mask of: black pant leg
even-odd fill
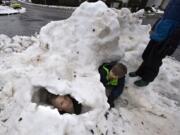
[[[149,54],[143,62],[144,62],[144,66],[143,70],[142,79],[147,80],[145,81],[151,82],[155,79],[159,72],[160,67],[162,64],[163,57],[164,59],[168,54],[169,50],[168,47],[169,49],[169,44],[167,44],[167,40],[165,40],[161,42],[154,42],[153,46],[150,53]]]
[[[144,9],[146,7],[148,0],[141,0],[140,6],[139,9]]]
[[[139,67],[136,72],[136,76],[137,75],[141,77],[144,71],[143,72],[144,68],[144,60]]]
[[[162,64],[162,57],[160,57],[157,55],[155,54],[158,52],[155,52],[151,53],[155,55],[150,56],[148,61],[145,61],[143,62],[144,64],[143,72],[141,76],[143,80],[148,81],[146,82],[151,82],[155,79],[159,72],[159,69]]]
[[[150,40],[142,55],[142,59],[144,60],[148,60],[149,56],[150,55],[151,55],[153,49],[156,44],[157,44],[159,43],[153,40]]]
[[[105,2],[108,7],[111,7],[112,0],[106,0],[106,2]]]
[[[158,42],[151,40],[145,50],[142,56],[143,60],[142,64],[141,65],[137,71],[136,71],[139,76],[142,77],[143,80],[150,82],[154,80],[158,74],[159,73],[159,69],[162,64],[162,59],[166,57],[167,55],[171,55],[176,49],[180,41],[180,28],[176,28],[178,29],[175,29],[171,36],[167,39],[161,42]]]
[[[142,76],[142,79],[149,82],[153,81],[158,74],[159,70],[159,68],[162,64],[162,61],[163,57],[159,55],[159,52],[161,48],[162,43],[161,43],[151,40],[145,50],[142,57],[143,57],[143,61],[141,65],[137,71],[137,73],[141,78]]]
[[[155,41],[151,40],[150,40],[142,55],[143,62],[142,63],[139,67],[137,71],[136,72],[137,75],[142,76],[143,73],[144,75],[145,64],[146,66],[145,62],[148,61],[149,57],[149,56],[151,53],[152,52]]]

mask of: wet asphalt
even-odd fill
[[[40,31],[41,27],[52,21],[61,20],[66,19],[72,15],[73,9],[67,8],[69,9],[61,8],[54,8],[37,6],[35,5],[23,4],[24,5],[22,6],[26,8],[26,12],[22,14],[5,15],[1,16],[0,17],[0,34],[5,34],[11,37],[18,35],[31,36]],[[161,15],[157,14],[158,15],[148,15],[144,18],[143,23],[144,24],[149,24],[153,25],[155,22]],[[176,58],[176,59],[180,61],[180,45],[179,47],[172,56]]]
[[[23,4],[23,8],[24,6],[26,8],[26,12],[22,14],[18,14],[6,15],[0,16],[0,34],[5,34],[11,37],[15,36],[16,35],[22,35],[29,36],[34,35],[34,34],[39,32],[41,27],[45,25],[51,21],[60,20],[61,20],[65,19],[69,17],[73,11],[69,9],[69,10],[57,8],[52,8],[44,7],[33,5]]]

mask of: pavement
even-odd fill
[[[22,35],[29,36],[34,35],[34,34],[39,32],[41,27],[45,25],[51,21],[62,20],[67,18],[72,14],[73,10],[68,8],[69,9],[61,8],[55,8],[43,7],[34,5],[22,4],[26,9],[26,12],[23,14],[10,15],[4,16],[0,16],[0,34],[5,34],[11,37],[15,36],[16,35]]]
[[[15,36],[16,35],[31,36],[40,31],[41,27],[52,21],[67,19],[69,17],[70,17],[74,9],[72,8],[57,7],[39,6],[34,4],[30,4],[22,3],[23,7],[27,8],[26,9],[26,12],[22,14],[9,15],[5,16],[0,16],[0,34],[5,34],[11,37]],[[143,23],[144,24],[149,24],[153,25],[157,19],[162,15],[159,14],[155,14],[157,15],[148,15],[144,18]],[[180,61],[180,45],[179,47],[172,56],[176,58],[176,59]]]

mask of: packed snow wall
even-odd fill
[[[178,135],[178,125],[174,126],[173,132],[169,130],[173,124],[175,119],[180,119],[176,115],[179,109],[175,104],[175,100],[170,100],[157,96],[162,88],[163,78],[167,81],[171,79],[176,80],[175,84],[177,88],[172,89],[173,93],[178,93],[178,80],[180,73],[176,70],[177,77],[170,76],[169,78],[165,75],[166,69],[162,70],[161,78],[156,81],[160,83],[153,84],[146,88],[140,90],[134,87],[131,80],[127,77],[125,91],[122,96],[125,100],[117,99],[116,108],[108,111],[109,106],[107,103],[107,98],[105,94],[105,89],[100,81],[100,76],[98,72],[98,67],[104,62],[108,62],[116,60],[126,64],[129,70],[135,70],[141,61],[141,55],[143,50],[148,42],[150,26],[146,26],[141,24],[142,11],[133,14],[127,9],[116,10],[108,8],[104,3],[100,2],[92,3],[85,2],[75,10],[71,17],[66,20],[51,22],[42,28],[39,34],[35,37],[24,37],[16,36],[11,39],[4,35],[0,35],[0,115],[0,135],[63,135],[67,134],[74,135],[81,135],[104,134],[108,135],[117,134],[139,135],[144,134],[149,135],[153,133],[158,133],[163,128],[162,124],[166,121],[171,121],[165,126],[166,128],[162,134],[166,131],[167,133],[174,133],[174,135]],[[81,115],[69,114],[60,115],[57,109],[53,109],[49,106],[45,106],[32,102],[33,95],[39,87],[45,87],[50,93],[62,95],[70,94],[85,107],[91,108],[89,110],[85,110]],[[163,118],[171,114],[175,115],[164,120]],[[173,69],[180,67],[178,63],[175,63]],[[168,113],[166,116],[162,115],[161,111]],[[173,84],[165,85],[171,89]],[[171,63],[171,60],[167,60],[166,63]],[[163,93],[168,93],[165,88]],[[144,122],[148,124],[143,127]],[[167,111],[169,107],[172,111]],[[161,122],[156,122],[157,119]],[[166,105],[167,103],[172,105]]]

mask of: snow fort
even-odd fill
[[[153,135],[179,135],[180,133],[180,99],[180,63],[170,58],[166,58],[162,67],[160,73],[154,82],[145,88],[138,88],[133,85],[134,80],[126,76],[126,83],[124,92],[120,98],[115,102],[115,108],[110,110],[108,105],[104,87],[100,81],[100,76],[98,72],[98,68],[103,62],[120,61],[126,65],[129,71],[136,69],[141,62],[141,55],[149,39],[150,25],[141,25],[142,21],[143,11],[132,13],[126,8],[119,10],[108,8],[103,2],[99,1],[95,3],[85,2],[73,12],[72,16],[66,20],[58,21],[54,21],[41,28],[39,35],[30,37],[18,36],[11,38],[5,35],[0,35],[0,135],[124,135]],[[40,104],[40,94],[43,87],[50,93],[57,95],[64,95],[68,94],[75,98],[78,103],[82,104],[82,112],[80,115],[72,114],[59,114],[58,110],[48,105]]]

